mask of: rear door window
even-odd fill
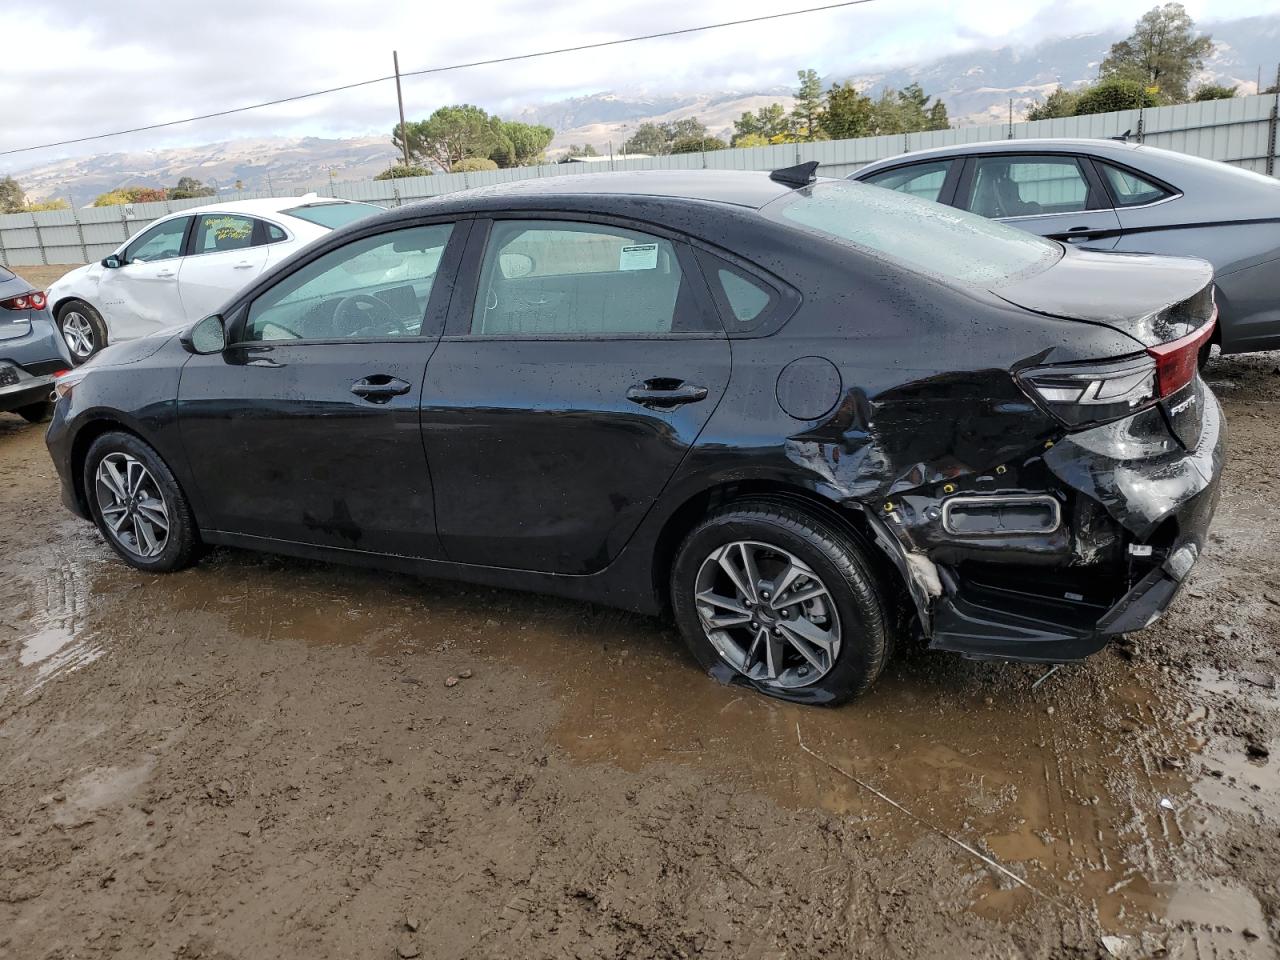
[[[918,163],[881,172],[865,178],[865,182],[935,202],[939,200],[953,161],[945,160],[926,163]]]
[[[242,214],[203,214],[197,223],[192,246],[192,254],[214,253],[242,249],[255,245],[255,220]]]
[[[973,158],[974,167],[968,209],[981,216],[993,219],[1077,212],[1101,208],[1105,205],[1095,197],[1080,162],[1074,157],[1042,155],[1038,156],[981,156]]]
[[[472,335],[515,337],[563,336],[620,337],[700,332],[706,324],[701,312],[690,303],[685,278],[675,244],[666,239],[611,225],[557,221],[495,220],[487,244],[471,326]]]

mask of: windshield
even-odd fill
[[[376,213],[383,212],[383,208],[376,205],[352,202],[334,202],[309,204],[284,210],[283,214],[331,229],[335,229]]]
[[[1062,257],[1062,249],[1057,243],[961,210],[877,186],[851,181],[828,181],[797,190],[765,206],[761,212],[770,218],[799,226],[867,252],[888,257],[917,272],[989,288],[1046,268]]]

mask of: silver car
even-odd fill
[[[39,422],[48,418],[52,411],[51,399],[55,377],[67,371],[72,365],[67,345],[59,334],[49,313],[45,294],[0,264],[0,412],[13,412],[32,422]]]
[[[975,212],[1051,238],[1097,249],[1200,257],[1211,262],[1216,272],[1219,324],[1214,336],[1223,354],[1280,349],[1280,181],[1227,164],[1152,147],[1109,140],[1079,139],[1028,139],[965,144],[905,154],[872,163],[850,177]]]

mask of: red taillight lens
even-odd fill
[[[1156,387],[1158,397],[1169,397],[1187,385],[1195,375],[1200,351],[1211,338],[1217,319],[1216,307],[1210,320],[1192,333],[1173,341],[1149,348],[1146,352],[1156,361]]]
[[[44,292],[32,291],[25,294],[0,301],[0,308],[12,310],[43,310],[47,302]]]

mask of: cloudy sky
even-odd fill
[[[176,119],[390,74],[392,49],[398,49],[403,71],[568,46],[804,8],[823,0],[636,0],[605,3],[556,0],[491,0],[354,4],[346,0],[178,0],[104,3],[99,0],[13,0],[4,13],[6,43],[0,75],[0,151]],[[798,67],[847,72],[918,63],[970,49],[1032,44],[1047,37],[1129,27],[1155,0],[874,0],[863,5],[697,34],[406,80],[406,107],[410,118],[424,116],[441,103],[472,102],[500,111],[588,92],[754,90],[793,83]],[[113,137],[85,145],[0,156],[0,171],[24,168],[62,156],[205,143],[241,136],[284,135],[343,136],[386,132],[397,120],[393,84],[386,84],[144,134]],[[1280,0],[1187,0],[1186,7],[1197,20],[1226,19],[1279,10]]]

